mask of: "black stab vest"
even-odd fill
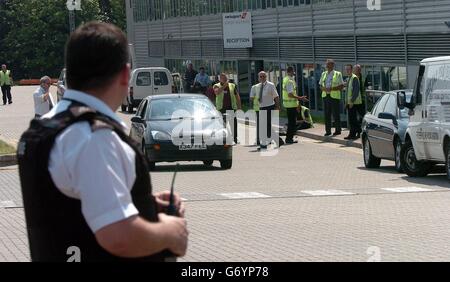
[[[29,127],[23,134],[20,140],[17,151],[19,170],[31,257],[32,261],[57,261],[64,262],[68,260],[72,253],[67,250],[72,246],[80,248],[81,262],[100,261],[164,261],[164,255],[161,253],[146,257],[134,259],[121,258],[110,254],[97,243],[95,236],[85,220],[81,208],[81,201],[68,197],[61,193],[52,180],[48,168],[50,153],[57,135],[76,122],[88,121],[93,131],[104,128],[112,130],[136,152],[136,179],[131,191],[132,201],[139,212],[140,216],[151,222],[158,222],[156,200],[152,195],[151,181],[146,160],[134,142],[125,133],[118,123],[106,116],[78,102],[73,102],[67,110],[56,115],[50,119],[33,119]]]

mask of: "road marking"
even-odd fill
[[[396,188],[382,188],[380,189],[384,190],[397,193],[403,193],[420,192],[431,192],[435,190],[431,189],[417,187],[400,187]]]
[[[346,195],[355,195],[355,193],[348,192],[339,190],[303,190],[300,192],[305,193],[314,196],[329,196]]]
[[[189,200],[185,198],[181,198],[181,201],[187,201]]]
[[[255,192],[243,192],[239,193],[223,193],[218,195],[231,199],[245,199],[264,198],[268,198],[272,197],[261,193]]]
[[[0,208],[9,208],[16,207],[16,204],[12,201],[1,201],[0,204]]]

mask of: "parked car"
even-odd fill
[[[57,84],[56,83],[57,89],[57,102],[58,102],[62,99],[65,92],[67,88],[66,83],[66,69],[64,68],[61,72],[59,76]]]
[[[403,169],[400,158],[401,148],[405,141],[405,135],[409,120],[408,110],[397,107],[397,97],[403,92],[409,100],[412,95],[412,90],[399,90],[394,92],[386,92],[378,101],[372,110],[364,116],[362,124],[362,136],[364,163],[366,168],[375,168],[379,167],[382,159],[391,160],[395,161],[395,169],[401,173]]]
[[[215,160],[219,161],[222,169],[230,169],[232,165],[232,147],[227,140],[231,136],[230,129],[225,126],[222,116],[206,96],[197,94],[170,94],[168,95],[153,95],[143,99],[137,110],[136,116],[131,119],[131,126],[130,137],[137,141],[148,160],[151,169],[155,169],[155,163],[160,162],[189,161],[203,161],[204,165],[211,166]]]
[[[173,93],[173,79],[171,74],[167,68],[159,67],[149,67],[145,68],[140,68],[134,69],[131,73],[129,87],[129,94],[127,98],[122,102],[121,110],[123,111],[128,110],[129,113],[133,112],[134,107],[137,107],[144,98],[150,95],[154,95],[167,94]]]
[[[435,164],[445,164],[447,177],[450,182],[450,56],[445,57],[438,57],[425,59],[421,61],[412,99],[409,103],[403,94],[399,95],[398,104],[399,107],[409,109],[410,117],[410,121],[406,132],[405,143],[402,148],[401,159],[405,172],[410,176],[415,177],[426,176]]]

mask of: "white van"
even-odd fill
[[[133,108],[138,106],[141,101],[146,97],[151,95],[168,94],[173,93],[173,79],[171,74],[167,68],[161,67],[147,67],[145,68],[138,68],[133,70],[130,77],[129,90],[129,94],[126,100],[122,101],[122,111],[128,110],[128,112],[133,112]]]
[[[446,57],[439,57],[426,59],[421,61],[418,75],[411,102],[407,103],[405,98],[405,94],[398,95],[398,104],[400,108],[409,107],[410,120],[406,134],[405,143],[401,150],[401,159],[404,170],[410,176],[427,176],[434,164],[445,164],[448,179],[450,180],[450,56]]]

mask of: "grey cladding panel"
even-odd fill
[[[396,62],[403,63],[405,60],[405,52],[404,35],[384,35],[382,36],[357,36],[357,53],[359,61],[376,63],[381,62]]]
[[[315,58],[321,61],[331,57],[337,61],[350,62],[354,61],[355,55],[354,40],[354,36],[346,36],[332,37],[329,36],[325,37],[315,37]]]
[[[187,57],[200,57],[201,55],[201,41],[197,40],[185,40],[181,42],[182,46],[182,56]]]
[[[326,6],[322,5],[314,6],[313,12],[314,30],[315,34],[321,35],[338,34],[346,34],[350,33],[353,34],[354,23],[353,16],[353,12],[352,1],[343,1],[338,4],[338,8],[334,5],[330,5]]]
[[[260,11],[252,11],[252,24],[253,34],[254,38],[263,37],[277,36],[277,16],[275,12],[271,8],[270,10]]]
[[[205,57],[222,57],[223,45],[223,41],[220,39],[212,39],[210,40],[203,40],[202,43],[202,56]]]
[[[308,36],[312,35],[311,9],[306,7],[299,8],[279,8],[279,35],[282,37]],[[273,22],[274,26],[276,26],[276,22]]]
[[[295,59],[313,61],[313,54],[312,50],[313,50],[312,46],[313,46],[311,37],[292,37],[290,38],[280,38],[280,56],[282,59],[286,59],[290,60]]]
[[[200,37],[200,31],[199,18],[197,17],[186,17],[182,18],[182,23],[181,27],[182,33],[181,35],[183,39],[190,38],[196,38],[196,39]]]
[[[149,49],[148,56],[151,57],[160,57],[164,56],[164,42],[162,41],[149,41],[148,44],[148,51]]]
[[[251,57],[256,58],[278,58],[278,39],[276,38],[258,38],[253,40],[253,47],[251,50]]]
[[[401,33],[403,30],[403,0],[386,0],[382,1],[381,10],[369,10],[367,7],[367,0],[355,0],[356,20],[356,33],[358,34],[381,33],[379,32],[388,33]]]
[[[212,15],[210,16],[204,16],[200,17],[200,24],[201,36],[204,38],[222,38],[222,19],[221,15]]]
[[[228,59],[235,59],[237,58],[242,59],[246,59],[250,57],[250,53],[249,49],[242,48],[240,49],[224,49],[224,57]]]
[[[181,41],[177,40],[173,40],[171,41],[166,41],[164,42],[165,50],[165,56],[172,57],[179,57],[182,55],[181,48]]]
[[[167,39],[178,39],[181,37],[180,28],[180,22],[178,18],[174,19],[169,19],[164,21],[164,38]]]
[[[407,33],[422,32],[426,32],[432,30],[435,32],[448,32],[449,28],[443,23],[450,20],[450,0],[435,0],[431,1],[415,0],[406,0],[406,7],[407,29]]]
[[[408,42],[408,60],[416,63],[424,59],[429,57],[440,56],[450,56],[450,34],[412,34],[407,36]]]

